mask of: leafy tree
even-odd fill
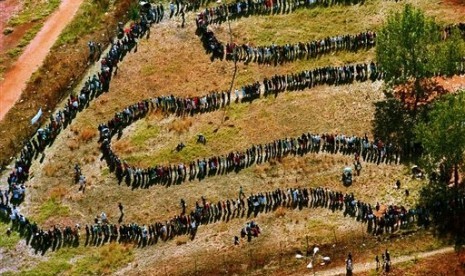
[[[420,193],[420,200],[418,208],[418,213],[423,215],[432,220],[432,225],[439,237],[453,240],[458,248],[465,244],[465,208],[463,200],[465,196],[464,190],[457,187],[449,187],[437,181],[431,181],[430,183],[423,187]],[[428,223],[424,220],[418,222],[428,227]]]
[[[453,34],[449,39],[444,39],[444,35],[443,28],[436,24],[433,18],[427,17],[420,9],[414,8],[412,5],[406,4],[402,12],[393,13],[388,16],[386,24],[379,30],[377,38],[376,57],[378,62],[385,72],[385,79],[388,84],[393,85],[405,84],[410,82],[414,84],[414,95],[415,99],[414,110],[416,110],[419,100],[425,98],[427,91],[422,86],[422,80],[429,78],[439,73],[446,74],[453,74],[456,70],[457,62],[462,59],[464,51],[464,43],[459,34]]]
[[[462,246],[465,242],[465,190],[463,185],[459,186],[459,174],[460,168],[464,169],[465,153],[465,90],[457,95],[449,95],[436,102],[428,115],[428,119],[423,123],[419,124],[415,129],[416,137],[422,144],[424,148],[424,152],[423,157],[429,171],[434,172],[439,167],[443,168],[446,177],[441,177],[432,181],[422,189],[420,196],[420,204],[428,209],[431,215],[436,229],[441,236],[451,237],[455,239],[456,246]],[[450,172],[454,173],[454,186],[449,188]]]
[[[415,133],[418,140],[422,145],[425,151],[424,156],[425,162],[431,170],[437,169],[439,165],[445,168],[446,172],[450,171],[454,172],[455,185],[458,186],[459,170],[464,165],[465,155],[465,90],[457,95],[449,95],[436,102],[428,115],[428,119],[424,122],[417,125],[415,129]]]
[[[373,132],[376,137],[381,137],[384,139],[397,145],[404,145],[408,143],[406,140],[407,137],[412,137],[413,131],[413,123],[408,110],[404,110],[403,104],[397,99],[391,96],[385,100],[374,103],[375,107],[375,119],[373,123]]]

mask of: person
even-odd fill
[[[172,0],[171,2],[170,0],[170,6],[169,4],[170,9],[170,13],[169,18],[172,18],[174,14],[175,10],[175,5]]]
[[[405,189],[405,196],[408,197],[409,195],[409,190],[407,189]]]
[[[377,254],[375,258],[376,266],[376,271],[380,270],[379,269],[380,264],[378,255]]]
[[[346,261],[346,275],[349,276],[353,275],[352,270],[353,272],[353,261],[351,253],[349,253],[347,258]]]
[[[360,171],[361,173],[362,166],[360,162],[361,161],[356,161],[355,165],[355,169],[358,177],[359,175],[360,177]]]
[[[390,254],[388,250],[386,248],[385,253],[385,258],[386,262],[385,269],[386,272],[389,272],[390,268]]]
[[[206,139],[204,135],[203,134],[199,134],[198,136],[197,143],[200,143],[205,145],[206,143]]]
[[[241,198],[241,196],[245,196],[244,191],[243,193],[243,188],[244,187],[240,186],[239,197],[240,200]]]
[[[180,206],[181,204],[182,211],[181,215],[184,215],[186,212],[186,205],[187,207],[185,200],[183,199],[181,199]]]
[[[118,207],[120,211],[121,215],[125,214],[124,213],[123,208],[124,208],[121,202],[119,202],[118,205]]]
[[[400,189],[401,185],[401,183],[399,179],[398,181],[397,179],[396,184],[397,189]]]
[[[86,183],[86,178],[85,176],[81,174],[79,178],[79,182],[80,188],[78,189],[83,191],[83,192],[85,191]]]
[[[178,152],[182,150],[185,146],[186,145],[182,142],[178,144],[176,148],[177,153]]]

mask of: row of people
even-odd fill
[[[402,206],[390,205],[383,209],[378,202],[376,206],[357,200],[353,194],[346,194],[325,188],[302,187],[283,189],[278,188],[273,191],[253,194],[247,197],[242,191],[242,186],[238,196],[239,197],[216,202],[210,202],[204,197],[194,203],[192,210],[187,211],[187,204],[181,199],[181,212],[167,220],[144,224],[131,223],[127,224],[114,223],[103,213],[95,218],[93,222],[87,224],[81,229],[80,223],[73,226],[64,226],[56,225],[46,229],[42,229],[35,223],[30,221],[15,208],[0,206],[0,214],[2,218],[12,222],[12,231],[17,231],[26,238],[27,242],[39,252],[44,253],[49,249],[56,250],[64,246],[80,246],[81,232],[85,231],[85,246],[90,245],[98,246],[110,242],[134,243],[143,246],[155,244],[160,240],[165,241],[181,235],[189,235],[194,239],[198,226],[243,217],[255,217],[262,213],[272,212],[279,207],[296,209],[309,208],[328,208],[333,211],[339,210],[361,222],[367,224],[367,231],[377,236],[387,232],[392,232],[416,223],[426,227],[429,222],[429,214],[422,208],[408,210]]]
[[[329,6],[341,4],[346,5],[355,4],[365,2],[362,0],[239,0],[232,3],[219,5],[215,7],[206,8],[197,15],[207,24],[220,24],[224,22],[228,19],[231,20],[252,15],[264,15],[288,13],[299,8],[312,8],[318,6]]]
[[[101,124],[99,128],[102,154],[112,172],[115,172],[119,182],[125,181],[127,185],[147,187],[153,184],[165,184],[180,183],[187,180],[191,181],[197,178],[200,180],[208,176],[229,173],[233,171],[239,171],[254,164],[258,164],[290,155],[302,155],[312,152],[319,152],[340,153],[350,155],[361,155],[365,161],[377,163],[386,162],[400,162],[400,148],[390,143],[385,143],[379,139],[371,140],[367,137],[348,136],[343,134],[319,134],[304,133],[298,137],[279,139],[269,143],[254,145],[244,151],[233,151],[228,154],[194,160],[188,163],[183,163],[164,165],[159,165],[147,168],[134,167],[118,157],[111,147],[111,137],[117,133],[121,134],[123,128],[148,114],[151,108],[160,108],[147,101],[132,105],[119,113],[106,124]]]
[[[50,116],[49,123],[38,129],[36,135],[30,139],[25,141],[19,155],[14,162],[13,168],[7,179],[8,188],[2,193],[1,200],[2,205],[7,206],[15,206],[21,203],[25,195],[26,189],[24,184],[28,180],[30,167],[33,160],[43,153],[46,147],[52,143],[60,132],[68,126],[75,117],[77,113],[87,106],[92,99],[97,97],[104,92],[108,92],[112,74],[116,72],[118,62],[122,60],[126,54],[134,48],[138,37],[143,34],[137,26],[141,23],[134,23],[124,33],[123,37],[114,41],[111,46],[109,51],[100,61],[100,71],[88,79],[83,86],[78,95],[70,95],[63,109],[59,110],[56,114]],[[95,46],[93,41],[93,48]]]
[[[302,42],[291,44],[279,45],[273,44],[265,46],[252,46],[248,44],[237,45],[236,43],[226,43],[226,60],[238,61],[247,63],[254,62],[262,64],[272,64],[276,65],[301,59],[305,59],[314,58],[326,53],[341,51],[357,51],[361,49],[368,49],[375,46],[376,38],[376,33],[371,31],[359,33],[355,35],[340,35],[307,42]]]

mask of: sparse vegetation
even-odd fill
[[[0,223],[0,249],[7,250],[12,250],[18,243],[21,238],[18,232],[14,231],[13,230],[9,236],[8,237],[7,232],[7,230],[12,227],[11,226],[10,224]]]
[[[105,25],[104,17],[109,16],[105,14],[113,8],[110,0],[85,0],[79,10],[75,18],[63,31],[56,43],[54,47],[58,47],[62,45],[71,43],[73,44],[77,42],[82,37],[95,31]],[[104,26],[105,30],[105,35],[114,35],[113,31],[109,33],[108,26]]]
[[[39,208],[39,212],[35,220],[36,222],[40,224],[44,222],[48,219],[52,217],[65,217],[69,215],[70,213],[70,208],[61,204],[60,202],[60,198],[52,197],[51,198],[44,202]]]
[[[16,58],[17,57],[21,54],[23,50],[36,35],[39,32],[43,25],[44,24],[40,23],[35,25],[27,31],[21,39],[16,47],[8,51],[8,55],[12,58]]]

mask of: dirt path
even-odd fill
[[[441,249],[425,252],[423,252],[418,254],[402,256],[392,259],[392,265],[407,262],[416,259],[421,259],[452,252],[454,251],[454,247],[446,247]],[[355,263],[353,272],[354,274],[371,271],[376,269],[376,265],[374,261],[372,262],[359,264]],[[328,270],[315,273],[315,275],[325,276],[342,275],[346,275],[346,269],[344,265],[339,267]],[[312,272],[306,275],[314,275]]]
[[[60,34],[65,27],[72,19],[77,11],[83,0],[63,0],[57,10],[48,18],[43,27],[36,36],[25,49],[23,53],[5,74],[4,79],[0,84],[0,121],[14,104],[20,97],[21,93],[25,87],[32,74],[37,70],[42,63]]]

